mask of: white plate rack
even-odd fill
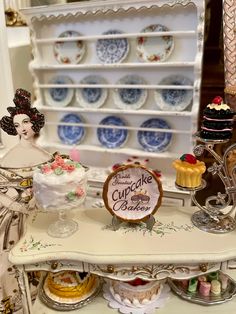
[[[27,8],[22,11],[31,30],[31,35],[33,58],[30,64],[36,98],[35,105],[46,115],[46,125],[39,139],[39,144],[52,150],[67,151],[72,147],[62,142],[58,135],[57,129],[61,122],[62,117],[69,113],[78,114],[84,122],[77,124],[70,125],[85,128],[85,135],[83,139],[78,145],[85,162],[91,159],[91,166],[111,167],[111,163],[115,163],[132,155],[149,157],[150,166],[157,165],[164,175],[174,174],[171,165],[172,160],[184,153],[191,153],[194,144],[193,135],[197,130],[200,99],[204,31],[204,0],[198,0],[133,0],[121,1],[109,0],[107,1],[86,1],[61,5]],[[150,118],[163,119],[169,124],[170,129],[150,129],[149,131],[172,133],[172,140],[167,150],[159,152],[148,152],[141,147],[137,139],[137,132],[142,130],[141,124]],[[98,140],[96,133],[102,119],[110,115],[115,115],[125,121],[129,136],[123,146],[111,149],[102,146]],[[172,52],[168,58],[161,62],[146,62],[140,59],[137,53],[137,37],[150,38],[154,41],[162,36],[172,36],[174,44]],[[109,94],[100,108],[88,108],[80,106],[75,94],[77,89],[94,88],[93,84],[81,84],[82,79],[90,75],[97,75],[105,79],[106,83],[96,84],[96,88],[106,89]],[[118,63],[101,63],[96,53],[96,44],[99,39],[123,39],[128,40],[129,50],[125,59]],[[175,91],[175,90],[192,91],[193,97],[190,105],[183,111],[164,111],[159,108],[154,96],[155,90]],[[58,41],[69,42],[81,41],[86,45],[84,57],[76,64],[59,63],[54,54],[54,46]],[[121,88],[131,89],[145,89],[148,96],[140,109],[119,109],[114,102],[114,93]],[[53,106],[47,103],[44,92],[52,88],[61,89],[72,89],[74,94],[70,103],[65,106]],[[163,85],[159,84],[164,78],[174,75],[181,75],[187,77],[192,83],[188,85]],[[146,84],[119,84],[120,79],[128,75],[140,76]],[[164,32],[141,32],[147,26],[156,24],[164,25],[169,29]],[[50,84],[52,78],[63,75],[71,78],[72,84]],[[79,36],[58,38],[64,31],[77,31]],[[120,30],[121,34],[103,34],[110,30]],[[99,158],[87,158],[92,152],[97,153]],[[118,129],[124,127],[114,126],[102,126],[106,128]]]

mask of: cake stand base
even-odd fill
[[[78,230],[78,226],[77,222],[71,219],[67,219],[65,220],[59,220],[49,226],[47,232],[50,236],[60,238],[64,238],[69,236],[76,232]]]
[[[236,227],[236,223],[232,217],[230,216],[223,218],[218,221],[213,220],[210,216],[203,211],[198,211],[192,215],[191,219],[193,224],[198,228],[203,231],[211,233],[227,233],[233,231]]]

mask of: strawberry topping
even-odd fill
[[[148,283],[148,281],[145,281],[139,278],[137,278],[133,280],[128,282],[127,283],[133,286],[135,286],[144,285]]]
[[[190,154],[183,154],[180,158],[180,160],[187,162],[191,164],[196,164],[197,161],[195,156],[194,156]]]
[[[219,105],[222,103],[223,103],[223,101],[222,97],[218,96],[216,96],[212,101],[212,103]]]

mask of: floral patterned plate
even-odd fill
[[[88,108],[98,108],[102,106],[106,100],[108,95],[108,93],[107,89],[103,88],[93,87],[85,87],[83,88],[78,88],[76,91],[76,98],[78,103],[81,107]],[[106,83],[105,79],[97,75],[89,75],[79,82],[82,84],[94,84],[92,85],[101,84],[106,84]]]
[[[169,129],[171,129],[169,125],[165,120],[157,118],[152,118],[146,121],[139,127],[143,128],[147,128],[147,131],[139,130],[137,134],[138,141],[145,151],[154,152],[161,152],[166,151],[170,144],[172,136],[172,133],[168,132],[154,131],[149,131],[148,128]]]
[[[74,94],[74,90],[73,88],[61,87],[53,87],[45,90],[45,98],[46,102],[49,106],[58,107],[64,107],[68,105],[69,105],[73,98]],[[49,84],[73,84],[73,82],[69,77],[65,76],[54,76],[49,82]]]
[[[157,89],[154,93],[157,106],[162,110],[171,111],[182,111],[187,108],[190,104],[192,100],[193,96],[193,90],[181,89],[181,86],[180,89]],[[192,86],[192,81],[188,78],[184,76],[180,75],[172,75],[165,78],[159,82],[159,85],[175,85],[173,86],[182,85],[188,85]]]
[[[59,63],[68,64],[76,64],[80,62],[83,57],[85,53],[85,44],[84,42],[80,40],[70,41],[63,41],[63,38],[73,37],[77,37],[82,35],[76,31],[72,31],[68,30],[59,35],[59,39],[54,45],[54,55],[57,60]]]
[[[59,125],[58,128],[58,135],[60,139],[63,143],[68,145],[77,144],[81,142],[84,137],[85,133],[85,131],[84,127],[77,125],[79,126],[73,125]],[[81,123],[83,122],[80,116],[76,114],[69,113],[64,116],[60,121],[62,123]]]
[[[108,64],[117,63],[121,62],[127,57],[129,50],[129,44],[127,39],[125,38],[111,38],[107,39],[99,39],[96,44],[96,51],[98,59],[103,63]],[[105,35],[118,34],[122,34],[122,32],[118,30],[109,30],[102,34]]]
[[[138,56],[142,61],[149,62],[158,62],[165,61],[171,54],[174,48],[174,43],[173,36],[169,36],[147,37],[142,37],[142,36],[137,38],[137,52]],[[142,30],[141,32],[145,33],[150,32],[162,32],[169,31],[169,30],[166,26],[159,24],[155,24],[147,27]]]
[[[146,100],[147,96],[147,91],[146,89],[136,88],[116,88],[114,91],[114,101],[117,107],[121,109],[137,109],[141,108],[144,104]],[[116,84],[129,85],[145,85],[146,83],[142,78],[136,75],[127,75],[119,80]]]
[[[102,128],[102,127],[97,129],[97,136],[100,143],[104,146],[108,148],[115,148],[119,147],[123,145],[127,139],[128,134],[128,130],[124,128],[120,129],[110,128]],[[105,125],[124,126],[126,125],[124,121],[120,118],[116,116],[108,116],[103,119],[100,123],[101,125]]]

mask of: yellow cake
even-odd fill
[[[201,184],[202,178],[202,174],[206,171],[206,167],[204,162],[197,160],[194,155],[188,154],[184,154],[178,159],[173,162],[173,167],[175,168],[176,172],[176,184],[181,187],[190,188],[195,188],[200,186]]]
[[[64,300],[69,303],[73,302],[77,302],[82,300],[88,297],[95,292],[98,287],[98,279],[96,275],[86,273],[82,273],[74,271],[65,271],[57,273],[49,273],[45,281],[44,285],[44,289],[47,295],[54,300],[59,301],[59,302]]]

